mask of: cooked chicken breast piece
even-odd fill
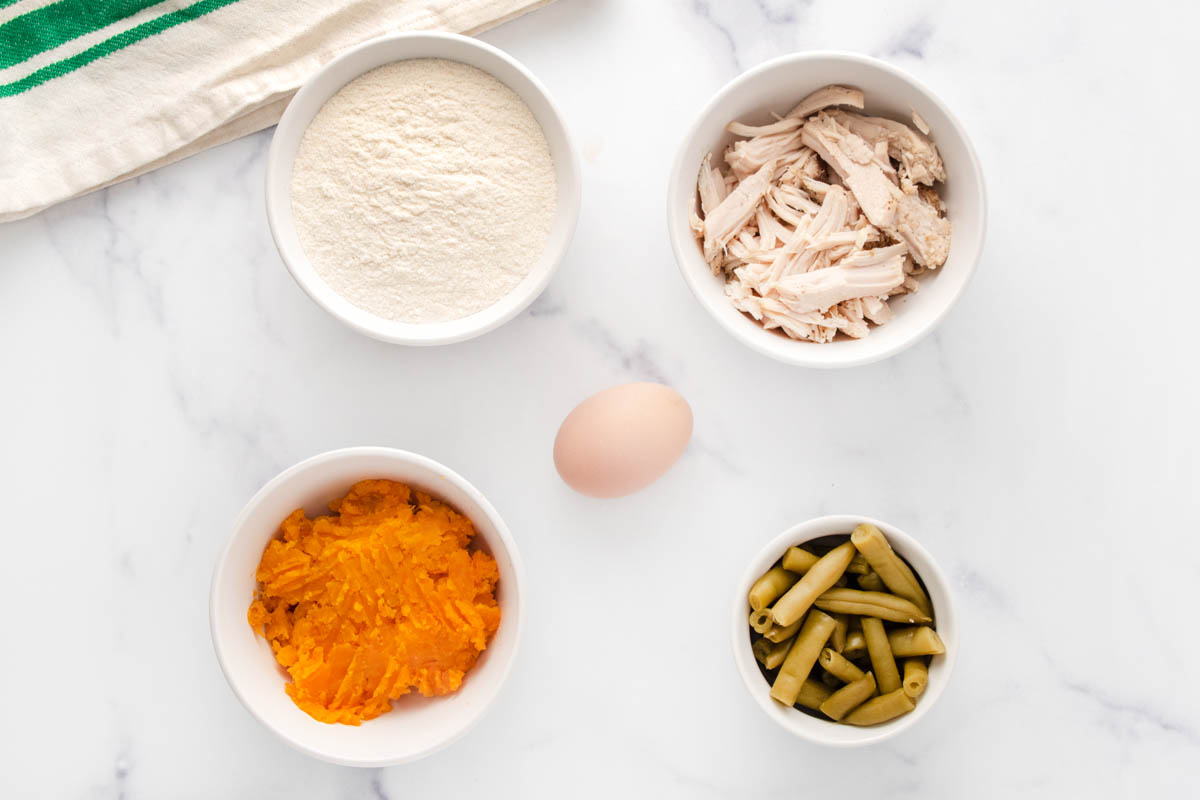
[[[863,316],[873,323],[878,324],[883,324],[891,319],[892,315],[890,307],[887,303],[887,298],[880,296],[867,296],[862,298]]]
[[[875,161],[875,152],[864,139],[839,123],[836,115],[822,112],[807,122],[802,130],[803,141],[828,163],[852,192],[871,224],[908,245],[916,262],[924,266],[939,267],[948,257],[951,230],[949,221],[939,216],[937,210],[917,194],[906,194],[893,184]]]
[[[904,248],[901,244],[853,255],[830,267],[799,274],[790,274],[777,282],[777,292],[790,310],[797,312],[822,310],[841,302],[859,297],[886,295],[904,282],[903,262]]]
[[[774,163],[768,162],[755,173],[739,183],[705,218],[704,255],[709,264],[719,263],[718,259],[728,242],[753,218],[756,208],[770,187],[769,177],[774,169]]]
[[[802,141],[817,153],[837,174],[854,195],[863,211],[874,226],[886,230],[894,225],[900,193],[874,161],[875,153],[862,138],[842,127],[829,115],[821,113],[807,122],[802,130]]]
[[[945,168],[922,118],[912,115],[919,132],[902,123],[855,112],[865,106],[861,90],[829,85],[803,99],[788,115],[762,126],[731,122],[726,129],[739,138],[723,153],[729,171],[713,166],[711,153],[701,163],[688,220],[714,273],[725,274],[725,293],[731,305],[766,327],[795,338],[824,344],[840,334],[859,339],[892,317],[888,299],[918,290],[918,276],[945,263],[949,252],[951,228],[935,184],[945,179]]]
[[[818,213],[810,218],[811,222],[797,226],[796,234],[788,245],[778,250],[778,256],[772,263],[763,288],[767,294],[780,279],[791,274],[808,272],[825,264],[817,265],[823,255],[822,248],[813,246],[813,242],[820,242],[833,233],[843,228],[848,207],[845,191],[838,187],[833,187],[826,194],[825,199]]]
[[[860,109],[864,107],[864,96],[861,90],[849,87],[834,85],[830,85],[817,90],[803,99],[785,115],[785,118],[805,118],[823,109],[835,106],[849,106]]]
[[[725,160],[736,177],[740,180],[756,172],[767,162],[776,162],[789,156],[797,156],[801,150],[799,129],[736,141],[725,153]]]
[[[751,138],[759,136],[781,133],[798,129],[803,123],[803,119],[795,118],[780,118],[776,122],[761,126],[752,126],[734,121],[725,126],[727,131],[736,135]]]
[[[944,264],[948,258],[951,238],[951,225],[946,218],[939,216],[938,211],[920,196],[903,194],[901,198],[894,228],[887,232],[907,244],[915,262],[924,267],[935,268]]]
[[[705,215],[709,214],[724,200],[728,193],[728,189],[720,170],[711,166],[711,152],[704,157],[697,182],[701,208]]]
[[[689,226],[696,237],[702,239],[704,231],[704,223],[697,211],[697,203],[696,196],[693,195],[690,200],[689,213]]]
[[[901,169],[914,183],[931,185],[936,181],[944,181],[946,177],[944,165],[935,145],[925,136],[902,123],[879,117],[872,117],[840,110],[833,110],[827,113],[841,125],[872,144],[879,143],[886,144],[888,155],[901,165]]]

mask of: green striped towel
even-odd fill
[[[429,29],[474,33],[543,4],[546,0],[137,0],[0,0],[0,222],[25,217],[56,203],[139,174],[275,123],[300,83],[319,66],[346,48],[387,32]]]

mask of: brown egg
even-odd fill
[[[644,488],[667,472],[685,450],[692,432],[693,416],[690,407],[681,395],[669,387],[655,383],[630,383],[609,388],[586,399],[567,416],[560,427],[554,445],[554,461],[559,474],[567,484],[580,493],[594,497],[610,498],[623,496]]]

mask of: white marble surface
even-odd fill
[[[1200,281],[1192,238],[1200,164],[1193,156],[1196,7],[1162,0],[1134,4],[677,0],[565,0],[484,36],[531,66],[560,101],[585,153],[583,218],[567,261],[541,301],[509,325],[473,343],[413,351],[362,339],[323,314],[294,286],[271,247],[261,197],[267,132],[0,229],[0,412],[5,420],[0,466],[6,501],[0,594],[6,613],[0,672],[0,796],[128,798],[297,797],[808,797],[1149,797],[1156,790],[1195,792],[1200,735],[1195,606],[1183,603],[1200,577],[1197,475],[1198,392],[1193,307]],[[883,56],[923,78],[961,115],[986,165],[992,212],[989,242],[974,284],[934,336],[886,363],[844,372],[805,371],[769,362],[730,340],[694,303],[675,270],[663,219],[667,165],[685,128],[708,96],[739,71],[778,53],[841,47]],[[405,447],[444,461],[474,481],[507,517],[526,558],[531,615],[519,663],[497,707],[467,739],[424,762],[374,772],[334,767],[299,756],[258,725],[230,694],[212,655],[206,618],[210,569],[240,505],[277,470],[321,450],[364,443]],[[884,517],[922,539],[954,578],[965,630],[958,672],[941,702],[911,733],[873,749],[831,752],[786,737],[748,700],[728,653],[727,614],[733,584],[760,544],[793,522],[835,510]],[[596,502],[571,494],[555,477],[549,451],[558,420],[582,397],[611,383],[650,378],[676,385],[695,406],[696,440],[678,467],[652,489],[622,501]]]

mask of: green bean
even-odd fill
[[[776,700],[788,706],[795,704],[798,695],[806,679],[814,666],[821,651],[835,626],[834,620],[826,614],[814,609],[808,614],[787,655],[772,686],[770,694]]]
[[[770,569],[755,582],[749,591],[748,598],[750,607],[756,611],[767,607],[792,586],[798,579],[797,575],[786,570],[782,567],[777,566]]]
[[[871,571],[869,563],[861,553],[856,553],[854,557],[847,568],[847,572],[859,575],[864,575]]]
[[[759,638],[752,643],[752,652],[758,662],[765,664],[773,643],[771,643],[764,638]]]
[[[798,621],[790,626],[780,626],[776,624],[772,624],[763,634],[770,642],[782,642],[790,639],[799,631],[802,621]]]
[[[764,665],[769,670],[773,670],[778,668],[783,662],[792,645],[792,640],[788,639],[778,643],[773,643]]]
[[[774,621],[780,625],[787,626],[802,618],[820,595],[828,590],[841,577],[855,552],[854,544],[847,542],[831,550],[817,561],[783,596],[778,599],[772,609]]]
[[[835,620],[836,626],[830,640],[833,649],[840,653],[845,648],[846,637],[848,629],[849,619],[847,615],[841,614],[830,614]]]
[[[928,667],[923,657],[914,657],[903,660],[903,677],[902,688],[905,694],[915,701],[925,690],[928,679]]]
[[[911,711],[915,708],[915,703],[901,689],[897,690],[871,698],[845,716],[841,721],[848,724],[863,726],[873,725],[888,721]]]
[[[826,671],[822,670],[820,679],[823,684],[835,690],[843,686],[844,682],[834,675]]]
[[[901,689],[901,681],[895,660],[882,622],[874,617],[862,617],[863,631],[871,664],[880,693],[885,694]]]
[[[863,523],[856,527],[851,535],[851,541],[859,552],[863,555],[884,583],[892,592],[916,605],[926,617],[932,617],[932,606],[929,599],[912,570],[894,551],[881,531],[875,526]]]
[[[823,611],[856,614],[866,617],[873,617],[894,622],[929,622],[930,618],[926,616],[910,601],[891,594],[864,591],[845,588],[831,588],[816,598],[813,604]],[[777,613],[774,614],[776,622],[780,621]],[[784,601],[786,594],[775,606]]]
[[[802,548],[793,546],[787,550],[782,559],[782,568],[798,575],[802,575],[808,571],[819,559],[819,557]]]
[[[880,592],[886,591],[886,587],[877,573],[871,571],[858,577],[857,582],[860,588],[867,591]]]
[[[749,625],[757,633],[763,634],[772,627],[772,617],[769,609],[752,610],[749,616]]]
[[[849,659],[858,657],[867,651],[866,641],[864,635],[861,630],[852,630],[847,633],[846,644],[842,651],[842,655]]]
[[[791,641],[787,640],[777,643],[773,643],[764,638],[759,638],[752,644],[752,651],[757,659],[768,670],[777,669],[783,661],[791,645]]]
[[[819,706],[819,710],[835,721],[839,721],[848,713],[868,700],[877,688],[873,673],[867,672],[860,678],[844,686],[835,692]]]
[[[820,705],[832,694],[830,688],[817,681],[808,679],[805,680],[793,705],[799,705],[812,710],[819,710]]]
[[[864,672],[839,653],[832,649],[824,648],[819,657],[819,662],[824,670],[838,679],[841,683],[850,683],[862,678]]]
[[[889,643],[895,655],[899,657],[937,655],[945,652],[945,646],[935,630],[927,626],[912,626],[893,630],[888,635]]]

